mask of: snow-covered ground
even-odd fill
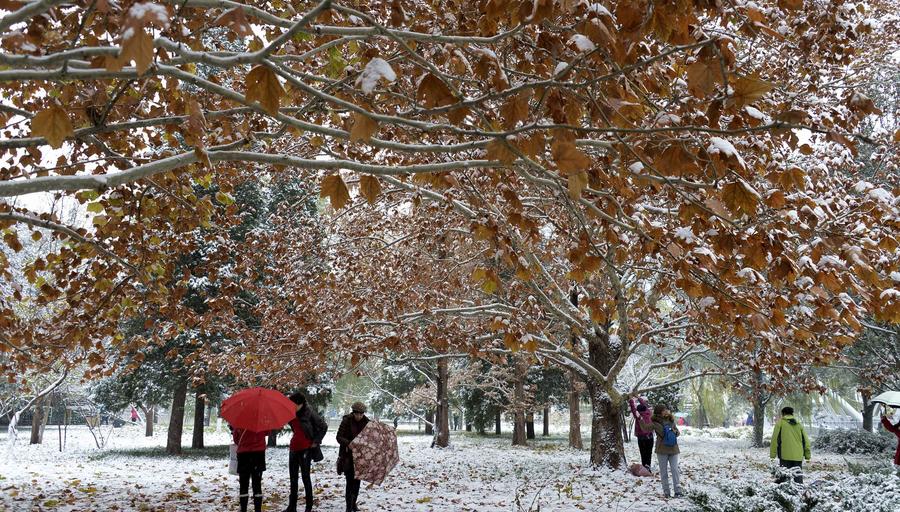
[[[365,483],[359,500],[363,511],[524,511],[539,510],[566,511],[654,511],[675,509],[689,504],[684,500],[663,500],[657,477],[638,478],[621,471],[590,469],[588,452],[567,449],[564,438],[538,439],[527,448],[511,447],[509,438],[481,437],[454,433],[450,449],[430,449],[430,436],[404,434],[399,437],[401,462],[382,486],[366,489]],[[165,431],[144,439],[142,427],[129,425],[118,430],[105,451],[98,450],[86,428],[69,427],[66,451],[60,454],[56,429],[47,428],[44,445],[19,444],[11,453],[0,435],[0,510],[17,511],[57,510],[62,511],[116,510],[167,511],[210,511],[237,510],[237,477],[227,474],[227,447],[212,448],[215,456],[191,454],[183,457],[164,457],[159,451],[165,444]],[[687,488],[709,485],[717,481],[740,479],[744,481],[769,480],[767,450],[749,449],[747,440],[715,437],[688,430],[680,440],[682,481]],[[344,480],[333,471],[337,450],[333,428],[324,442],[325,461],[313,466],[318,511],[343,511]],[[287,449],[281,447],[269,450],[263,483],[266,510],[284,510],[287,491]],[[814,453],[807,475],[808,483],[829,472],[843,472],[847,467],[843,456]],[[206,446],[228,444],[226,432],[207,432]],[[629,463],[638,458],[635,442],[626,446]],[[735,431],[718,429],[712,433],[735,436]],[[189,446],[189,433],[183,437]]]

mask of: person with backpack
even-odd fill
[[[311,469],[311,462],[323,460],[320,445],[328,429],[328,425],[309,404],[305,395],[299,392],[290,395],[289,399],[297,405],[297,411],[295,417],[289,423],[293,433],[290,443],[289,452],[289,468],[290,488],[289,503],[284,512],[296,512],[298,499],[298,476],[302,475],[305,494],[305,512],[311,512],[313,508],[313,490],[310,473]]]
[[[896,449],[894,457],[893,462],[895,466],[900,466],[900,421],[893,425],[885,412],[883,412],[881,416],[881,423],[884,428],[889,432],[893,433],[898,439],[898,445]]]
[[[237,472],[239,476],[239,486],[240,490],[239,499],[241,512],[247,512],[249,500],[249,487],[252,479],[254,511],[261,512],[263,499],[261,484],[262,474],[266,468],[265,453],[267,444],[266,439],[268,432],[255,432],[235,427],[232,431],[233,441],[237,446]]]
[[[649,471],[651,467],[651,460],[654,440],[653,429],[646,429],[641,428],[641,423],[648,424],[652,424],[651,418],[652,414],[647,402],[643,397],[639,397],[639,405],[635,406],[633,397],[629,399],[629,406],[634,419],[634,432],[638,444],[642,465]]]
[[[658,404],[654,408],[650,424],[641,420],[640,424],[642,429],[646,431],[652,430],[656,436],[656,443],[655,447],[663,489],[664,497],[670,498],[669,474],[671,471],[672,484],[675,498],[683,497],[680,481],[680,474],[678,464],[678,456],[680,452],[677,439],[680,434],[673,415],[666,405]]]
[[[787,468],[794,472],[794,482],[803,483],[802,469],[803,459],[809,462],[811,458],[811,451],[810,442],[802,426],[793,415],[794,411],[792,407],[785,407],[781,410],[782,416],[775,426],[770,447],[770,456],[773,460],[778,457],[780,467]],[[775,482],[780,483],[787,479],[783,476],[779,475]],[[799,468],[795,470],[791,468]]]

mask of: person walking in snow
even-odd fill
[[[302,475],[305,494],[305,512],[311,512],[313,508],[313,490],[310,473],[312,460],[322,460],[320,445],[328,429],[327,424],[308,403],[305,395],[301,393],[294,393],[288,398],[297,405],[297,411],[295,417],[289,423],[293,433],[289,447],[289,468],[290,488],[289,503],[284,512],[296,512],[298,499],[298,476]]]
[[[652,429],[645,430],[641,427],[641,423],[648,424],[652,424],[652,413],[646,400],[642,397],[638,399],[639,403],[636,407],[633,398],[629,398],[629,406],[634,419],[634,432],[638,445],[642,464],[649,471],[651,467],[651,460],[654,438]]]
[[[894,434],[898,439],[898,445],[895,452],[893,463],[895,466],[900,467],[900,420],[896,424],[892,424],[886,413],[883,412],[881,416],[881,422],[883,427],[888,431]]]
[[[810,441],[802,426],[794,416],[794,411],[792,407],[784,407],[781,411],[782,416],[775,426],[772,437],[770,448],[770,458],[774,460],[777,456],[780,466],[794,472],[794,482],[803,483],[802,469],[803,459],[809,462],[811,458],[811,452]],[[786,477],[779,475],[776,481],[780,483],[785,481]]]
[[[237,447],[237,470],[239,477],[240,492],[239,497],[241,512],[247,512],[249,497],[249,487],[252,479],[254,512],[262,512],[263,497],[261,484],[262,480],[262,474],[266,468],[265,453],[267,444],[266,440],[267,432],[255,432],[243,429],[235,428],[232,432],[233,440]]]
[[[669,482],[669,474],[671,473],[672,484],[675,498],[683,496],[680,481],[680,474],[678,464],[678,456],[680,452],[677,439],[680,434],[673,415],[666,405],[658,404],[653,408],[653,414],[649,423],[642,420],[639,424],[644,431],[653,431],[656,436],[655,448],[659,465],[659,469],[664,495],[667,498],[671,497]]]
[[[346,512],[355,512],[359,510],[357,504],[361,481],[355,478],[352,449],[348,448],[350,444],[370,421],[365,415],[366,407],[362,402],[355,402],[351,407],[351,413],[344,416],[336,434],[336,439],[339,444],[339,452],[337,466],[338,475],[345,474],[347,485],[345,496],[346,504]]]

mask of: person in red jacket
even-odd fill
[[[266,468],[265,456],[267,432],[256,432],[235,428],[232,432],[234,442],[237,446],[237,470],[239,477],[240,492],[239,499],[241,512],[247,512],[249,497],[249,486],[252,479],[254,511],[261,512],[263,497],[261,485],[262,474]]]
[[[881,420],[882,425],[885,429],[894,434],[898,437],[898,446],[895,452],[893,463],[898,466],[900,466],[900,421],[893,425],[885,413],[882,413]]]
[[[293,435],[290,442],[289,457],[290,496],[288,506],[284,512],[296,512],[298,499],[298,473],[302,474],[302,479],[305,492],[305,512],[311,512],[313,508],[313,489],[310,474],[311,462],[321,460],[321,451],[319,447],[329,427],[308,403],[306,396],[301,393],[294,393],[289,397],[297,406],[297,411],[294,419],[289,422]]]

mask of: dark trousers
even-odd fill
[[[262,472],[248,473],[239,473],[240,493],[240,508],[241,512],[246,512],[248,507],[249,497],[249,486],[252,478],[252,483],[254,503],[254,508],[255,512],[261,512],[262,508],[262,496],[261,486]]]
[[[802,468],[802,461],[794,461],[779,459],[780,467],[789,469],[794,468],[798,468],[798,470],[792,470],[796,472],[794,478],[793,478],[796,483],[803,483]],[[779,476],[776,480],[777,484],[783,482],[787,480],[787,477],[783,476]]]
[[[313,505],[313,489],[310,475],[311,467],[311,459],[309,450],[304,450],[300,451],[290,451],[289,458],[290,494],[288,508],[286,512],[295,512],[298,499],[298,476],[302,475],[302,479],[305,493],[305,504],[306,510],[311,510]]]
[[[354,470],[351,465],[350,471],[345,471],[345,476],[347,484],[345,497],[346,503],[346,511],[350,512],[356,509],[358,496],[359,496],[361,481],[355,478]]]
[[[652,451],[653,449],[654,441],[652,437],[645,438],[639,437],[638,440],[638,445],[640,453],[642,466],[643,465],[649,470],[651,466]]]

